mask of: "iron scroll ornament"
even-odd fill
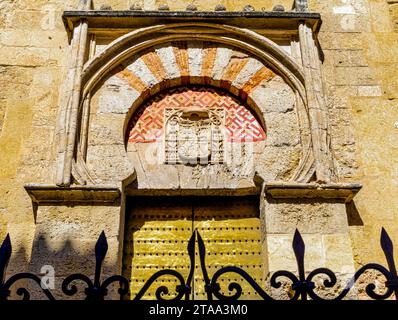
[[[316,292],[316,285],[313,279],[321,275],[328,277],[322,283],[325,288],[333,288],[337,283],[337,278],[335,273],[329,269],[325,268],[319,268],[312,271],[306,276],[304,265],[305,251],[305,244],[299,230],[295,232],[292,245],[296,260],[298,269],[298,277],[294,272],[283,270],[275,272],[271,277],[270,282],[272,288],[279,289],[283,283],[277,280],[282,277],[291,281],[290,289],[294,292],[290,300],[308,300],[308,297],[317,301],[339,301],[344,299],[350,293],[358,279],[367,271],[375,271],[383,275],[386,280],[385,284],[386,290],[383,294],[376,293],[376,285],[372,283],[367,284],[365,290],[368,297],[375,300],[386,300],[390,298],[394,295],[396,300],[398,300],[398,277],[393,252],[393,244],[386,230],[382,227],[381,238],[380,242],[390,270],[379,264],[373,263],[366,264],[357,271],[340,294],[331,299],[329,299],[319,296]],[[243,277],[261,297],[264,300],[275,300],[256,283],[254,279],[241,268],[232,266],[222,268],[215,273],[211,281],[206,276],[206,266],[204,262],[205,250],[203,242],[198,234],[203,274],[207,285],[208,299],[212,301],[212,294],[221,301],[237,300],[241,297],[242,291],[240,284],[234,282],[230,283],[228,289],[236,293],[228,297],[220,292],[221,288],[217,281],[223,274],[230,273],[236,273]]]
[[[114,275],[107,278],[101,283],[100,279],[101,277],[102,266],[108,250],[108,243],[104,232],[102,232],[95,246],[95,256],[96,262],[95,267],[94,282],[87,276],[80,273],[73,274],[64,279],[62,286],[62,290],[67,296],[75,296],[78,292],[77,288],[72,282],[79,281],[84,282],[87,286],[85,290],[86,300],[97,301],[103,300],[108,294],[108,287],[112,284],[118,282],[119,286],[118,292],[121,298],[128,293],[129,283],[127,279],[119,275]]]
[[[306,300],[310,299],[328,301],[342,300],[347,297],[360,277],[367,271],[376,271],[385,278],[385,290],[381,293],[377,292],[375,283],[371,282],[366,285],[365,292],[368,297],[375,300],[384,300],[392,298],[398,299],[398,276],[393,253],[393,244],[386,230],[382,228],[380,243],[387,261],[388,269],[380,264],[372,263],[366,264],[357,271],[341,292],[334,297],[328,299],[318,295],[316,291],[317,287],[314,279],[318,276],[323,276],[327,278],[322,281],[322,285],[327,288],[334,288],[337,283],[337,277],[334,272],[326,268],[318,268],[307,274],[304,267],[305,255],[305,244],[300,233],[296,230],[292,244],[297,264],[298,274],[286,270],[278,271],[271,275],[270,286],[278,290],[282,285],[281,278],[287,279],[290,284],[289,289],[293,293],[289,300]],[[227,266],[219,269],[211,278],[208,273],[205,259],[206,249],[204,242],[198,230],[195,230],[189,240],[187,249],[190,259],[190,269],[187,280],[178,272],[174,270],[163,270],[159,271],[149,278],[133,300],[141,300],[154,284],[156,280],[165,275],[175,277],[179,283],[175,289],[175,296],[170,299],[165,298],[170,289],[164,286],[157,287],[155,296],[158,300],[190,300],[192,292],[192,283],[195,267],[195,248],[197,240],[201,268],[208,300],[234,301],[242,297],[242,286],[235,282],[229,283],[228,288],[230,295],[222,294],[219,280],[223,275],[231,273],[238,274],[254,289],[263,300],[276,300],[268,293],[242,268],[234,266]],[[68,296],[73,297],[77,296],[78,290],[74,283],[82,282],[87,286],[82,294],[86,300],[104,300],[108,295],[108,289],[111,284],[119,284],[118,293],[121,299],[127,296],[129,291],[129,280],[119,275],[113,275],[101,282],[101,271],[108,249],[108,243],[104,232],[102,232],[95,246],[95,265],[94,280],[87,276],[80,273],[73,274],[64,279],[62,283],[62,292]],[[17,273],[6,280],[6,274],[12,251],[11,241],[8,234],[0,247],[0,300],[8,300],[11,295],[11,289],[21,280],[33,281],[41,290],[48,300],[56,300],[52,292],[47,288],[43,288],[40,277],[32,273]],[[24,300],[32,299],[28,288],[20,286],[16,290],[16,294]]]
[[[26,272],[22,273],[18,273],[12,276],[6,280],[6,273],[9,262],[11,257],[12,251],[12,247],[10,237],[8,233],[0,248],[0,301],[7,300],[11,294],[10,288],[15,284],[21,280],[30,280],[37,284],[38,286],[49,300],[55,300],[55,298],[49,290],[45,288],[43,290],[41,283],[41,278],[34,274]],[[30,300],[31,295],[28,289],[23,287],[19,287],[16,291],[16,294],[22,298],[22,300]]]

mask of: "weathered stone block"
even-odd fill
[[[121,231],[120,223],[121,215],[121,208],[118,206],[77,206],[64,207],[50,206],[39,206],[36,215],[37,231],[44,237],[50,241],[57,240],[66,240],[70,238],[84,240],[97,240],[103,230],[107,237],[117,239]]]
[[[119,144],[124,145],[124,139],[122,130],[125,120],[125,114],[96,114],[93,118],[92,125],[90,126],[89,145],[95,146],[104,145],[114,145]]]
[[[30,48],[12,47],[10,46],[0,57],[0,64],[5,65],[13,65],[20,66],[35,67],[47,64],[49,57],[49,50],[44,48]]]
[[[297,264],[292,246],[293,234],[267,234],[268,254],[268,260],[269,272],[273,272],[281,270],[289,270],[287,271],[297,272]],[[305,266],[306,270],[309,272],[316,268],[318,268],[325,264],[324,253],[322,245],[322,236],[318,234],[309,235],[304,233],[302,236],[306,245]]]
[[[368,67],[339,67],[335,69],[336,75],[335,73],[336,79],[335,84],[341,86],[368,86],[377,85],[378,81],[375,78],[374,73],[372,69]]]
[[[35,274],[39,274],[42,267],[46,265],[51,265],[54,269],[57,277],[64,277],[74,273],[82,273],[88,275],[93,275],[95,270],[95,256],[94,252],[96,241],[92,240],[79,240],[71,238],[68,240],[56,240],[52,241],[47,239],[39,234],[37,234],[33,243],[32,256],[30,263],[29,270]],[[103,274],[118,274],[120,266],[118,264],[119,241],[112,239],[108,239],[108,254],[104,261],[103,270]]]
[[[325,255],[325,267],[333,270],[334,272],[344,274],[349,274],[354,275],[355,269],[353,263],[353,255],[351,241],[346,232],[341,234],[325,234],[322,238]]]
[[[283,199],[277,200],[267,199],[265,206],[265,221],[267,233],[275,233],[280,234],[293,233],[297,229],[301,232],[306,234],[315,233],[329,234],[340,233],[344,233],[348,232],[347,218],[344,204],[333,201],[327,201],[320,199]]]

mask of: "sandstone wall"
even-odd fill
[[[353,203],[348,205],[350,230],[356,262],[360,264],[375,260],[384,261],[378,243],[381,226],[386,226],[394,241],[398,245],[398,202],[397,193],[398,157],[397,152],[398,130],[394,125],[398,119],[397,103],[398,87],[396,65],[398,57],[397,6],[393,1],[378,0],[314,0],[309,3],[311,11],[322,13],[323,24],[319,36],[320,45],[324,54],[323,70],[327,92],[333,149],[338,176],[341,181],[362,183],[364,187]],[[23,263],[29,260],[34,235],[38,230],[35,223],[37,211],[22,186],[27,183],[54,182],[56,149],[54,138],[57,116],[58,94],[67,61],[66,50],[68,39],[61,18],[63,9],[76,7],[75,1],[6,1],[0,1],[0,234],[1,238],[9,231],[13,240],[15,251],[20,253],[13,265],[24,270]],[[220,2],[230,10],[241,10],[247,3],[259,10],[263,7],[270,11],[275,4],[284,4],[286,8],[291,8],[291,1],[218,1],[194,1],[201,10],[211,10]],[[184,9],[189,1],[149,1],[141,1],[145,9],[155,9],[162,3],[168,2],[171,10]],[[134,1],[118,0],[94,1],[96,10],[106,3],[116,9],[127,9]]]
[[[339,178],[345,181],[356,181],[362,183],[364,187],[355,200],[348,208],[350,228],[356,262],[362,264],[372,260],[385,261],[379,246],[380,230],[384,225],[397,244],[398,239],[397,222],[397,145],[398,131],[394,125],[397,120],[397,92],[396,67],[397,34],[394,30],[393,15],[396,4],[388,4],[389,1],[313,1],[311,9],[322,13],[324,23],[319,37],[325,56],[324,67],[328,93],[330,98],[329,107],[333,138],[332,142]]]
[[[54,168],[55,152],[54,135],[57,114],[58,92],[66,62],[65,50],[68,42],[61,17],[66,4],[62,1],[53,2],[43,1],[1,1],[0,6],[0,115],[1,130],[0,141],[0,173],[1,195],[0,205],[2,225],[0,229],[1,238],[9,231],[13,241],[14,252],[20,252],[14,263],[19,269],[26,269],[23,262],[29,259],[35,228],[35,210],[29,197],[23,187],[28,181],[48,182],[54,179]]]

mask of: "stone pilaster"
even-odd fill
[[[281,184],[274,183],[265,185],[265,197],[263,214],[266,236],[266,244],[268,272],[271,274],[280,270],[286,270],[297,273],[297,264],[292,246],[293,239],[296,228],[301,234],[305,244],[305,267],[307,274],[315,269],[323,267],[328,268],[335,272],[341,285],[344,287],[354,274],[355,270],[353,252],[349,232],[349,228],[346,209],[346,203],[350,201],[360,189],[360,185],[335,184],[331,185],[303,184]],[[326,289],[325,294],[337,294],[332,289],[329,293]]]
[[[299,37],[300,41],[302,62],[305,78],[305,83],[307,99],[307,103],[309,115],[316,166],[316,178],[318,182],[329,182],[333,180],[334,176],[333,163],[330,148],[330,141],[328,123],[328,118],[321,67],[320,55],[316,44],[316,40],[311,27],[305,23],[301,23],[299,27]]]
[[[62,88],[62,92],[60,98],[60,108],[58,120],[58,130],[57,134],[58,138],[57,175],[56,181],[57,185],[66,186],[71,184],[72,166],[75,149],[79,117],[79,111],[81,100],[82,72],[87,49],[88,33],[88,24],[86,20],[82,19],[74,26],[71,45],[70,46],[70,60],[68,72]],[[79,9],[88,11],[91,7],[91,1],[87,0],[82,0],[79,4]]]

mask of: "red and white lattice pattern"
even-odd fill
[[[191,107],[192,105],[199,106],[206,108],[224,108],[226,111],[226,120],[225,124],[227,133],[227,140],[237,142],[253,141],[253,142],[266,140],[265,131],[249,109],[227,94],[223,92],[210,88],[204,87],[179,87],[167,91],[158,95],[142,106],[130,121],[129,130],[129,142],[136,143],[143,143],[154,142],[163,138],[164,119],[164,108],[176,108]]]

